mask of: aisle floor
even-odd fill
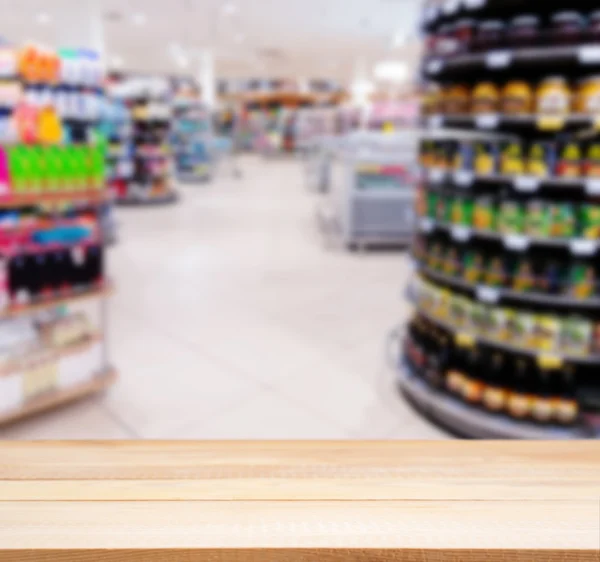
[[[244,157],[240,162],[243,178],[219,177],[209,185],[181,186],[181,202],[170,207],[118,209],[119,243],[110,250],[110,271],[117,289],[111,300],[110,352],[121,379],[104,394],[1,430],[0,439],[434,439],[449,437],[416,414],[399,395],[386,360],[388,335],[410,312],[401,292],[408,276],[408,261],[402,252],[351,253],[326,248],[315,224],[317,196],[307,191],[300,162]]]

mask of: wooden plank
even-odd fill
[[[2,549],[69,549],[286,548],[346,548],[439,549],[450,548],[489,550],[506,548],[532,550],[597,550],[599,541],[599,501],[594,499],[585,501],[481,501],[471,502],[451,501],[330,502],[320,501],[250,501],[220,502],[202,501],[129,502],[107,501],[83,502],[0,502],[0,544]]]
[[[368,560],[425,561],[600,561],[600,446],[591,442],[558,443],[472,442],[449,441],[420,443],[292,442],[192,442],[0,443],[0,560],[87,561],[114,562],[151,561],[259,562],[287,562]]]

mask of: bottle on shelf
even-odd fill
[[[555,377],[553,404],[553,411],[555,419],[559,424],[568,426],[576,423],[579,418],[579,406],[576,395],[576,371],[573,365],[566,365],[558,371]]]
[[[512,366],[513,371],[507,406],[509,415],[514,418],[524,420],[528,418],[532,415],[533,407],[533,397],[532,392],[535,388],[535,383],[534,368],[532,360],[526,357],[516,357]]]
[[[508,372],[506,371],[507,361],[505,354],[498,352],[493,352],[484,363],[484,378],[485,386],[482,401],[484,407],[489,411],[493,413],[500,413],[506,410],[508,399],[508,392],[506,388]]]

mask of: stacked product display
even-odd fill
[[[0,326],[0,423],[10,421],[103,388],[115,378],[107,363],[103,337],[105,309],[101,308],[101,327],[94,327],[89,315],[70,309],[84,299],[95,298],[102,302],[107,290],[104,266],[103,234],[99,218],[99,206],[106,201],[105,178],[105,147],[97,130],[103,96],[101,64],[95,53],[74,50],[55,52],[31,46],[21,48],[3,47],[0,51],[2,114],[0,122],[0,316],[3,320]]]
[[[117,146],[116,151],[122,160],[120,164],[126,172],[111,183],[117,194],[117,202],[121,204],[157,204],[171,202],[177,198],[172,171],[172,152],[170,144],[170,138],[172,123],[172,110],[170,102],[170,85],[167,79],[143,77],[126,77],[118,80],[118,98],[124,101],[129,112],[129,117],[122,112],[122,117],[131,127],[127,147],[122,144]]]
[[[173,100],[174,112],[174,118],[172,136],[172,142],[175,159],[177,178],[182,181],[205,181],[211,178],[211,165],[210,144],[212,133],[210,113],[207,107],[196,97],[179,95]]]
[[[574,0],[568,7],[555,0],[539,4],[488,0],[484,2],[457,2],[429,8],[426,24],[428,52],[423,73],[430,81],[422,110],[429,128],[455,128],[423,140],[420,155],[424,181],[418,199],[419,229],[413,250],[418,274],[414,289],[417,311],[410,324],[405,342],[406,372],[401,375],[402,389],[427,415],[463,435],[477,437],[552,438],[597,437],[600,433],[600,380],[596,377],[600,359],[600,292],[598,258],[600,247],[600,86],[597,76],[600,65],[600,19],[591,2]],[[478,130],[471,137],[456,128]]]

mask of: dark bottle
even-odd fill
[[[556,370],[543,367],[536,368],[536,383],[535,394],[533,398],[532,411],[532,416],[534,420],[540,423],[546,424],[551,422],[553,417],[553,381],[556,376]]]
[[[484,385],[481,376],[482,371],[481,366],[482,356],[481,351],[476,347],[469,349],[466,355],[465,380],[463,384],[462,394],[465,401],[471,404],[480,404],[483,399]]]
[[[435,388],[443,388],[448,355],[448,339],[437,327],[430,331],[425,363],[424,376],[428,383]]]
[[[553,392],[554,396],[553,401],[553,412],[555,420],[562,425],[573,425],[579,420],[579,406],[576,394],[576,372],[575,367],[571,365],[567,365],[557,372],[556,383]]]
[[[483,404],[485,408],[491,412],[498,413],[506,410],[508,401],[507,381],[508,373],[506,372],[507,360],[506,356],[500,352],[495,352],[490,355],[485,364],[485,370],[484,381],[485,387],[483,393]]]
[[[531,391],[533,378],[531,360],[525,357],[520,357],[515,360],[513,375],[511,378],[511,386],[508,399],[508,413],[513,417],[517,419],[525,419],[532,415],[532,398]]]
[[[448,365],[445,378],[446,388],[449,392],[462,398],[463,396],[464,388],[467,381],[467,373],[466,368],[467,362],[466,358],[467,352],[464,348],[454,345],[449,349]]]

